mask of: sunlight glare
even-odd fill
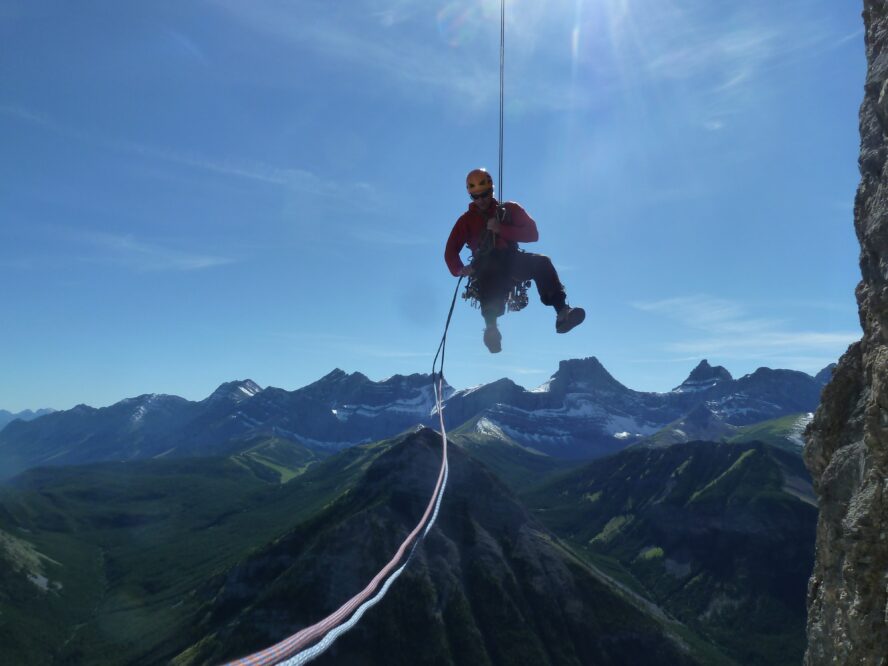
[[[453,48],[458,48],[472,42],[483,31],[487,31],[491,21],[498,21],[500,13],[500,0],[453,0],[446,4],[438,11],[436,16],[438,32],[443,41]]]

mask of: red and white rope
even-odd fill
[[[317,623],[303,629],[271,647],[243,658],[230,662],[225,666],[270,666],[283,663],[287,666],[300,666],[323,653],[339,636],[357,623],[365,611],[382,599],[390,586],[409,563],[409,556],[399,568],[395,569],[410,546],[416,547],[418,534],[422,539],[429,532],[437,516],[446,485],[448,473],[446,432],[444,427],[442,397],[443,389],[443,378],[439,378],[435,388],[436,407],[439,417],[442,440],[442,461],[436,485],[422,518],[403,542],[392,559],[377,574],[363,590],[350,599],[332,614]]]

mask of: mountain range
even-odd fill
[[[760,444],[693,443],[661,448],[634,447],[594,461],[565,461],[534,453],[494,433],[469,429],[453,436],[449,483],[439,519],[414,561],[384,599],[315,663],[322,664],[556,665],[623,664],[736,666],[797,663],[804,639],[804,590],[816,517],[798,455]],[[297,444],[275,439],[278,463],[241,453],[220,457],[152,459],[33,469],[0,488],[0,646],[6,663],[213,664],[248,654],[322,618],[368,582],[422,513],[440,460],[440,435],[421,427],[414,432],[383,441],[351,447],[283,475],[282,450]]]
[[[15,413],[6,410],[0,409],[0,430],[2,430],[6,425],[14,420],[19,419],[25,421],[29,421],[53,412],[53,409],[43,408],[45,409],[32,410],[28,409]]]
[[[84,404],[27,421],[15,420],[0,431],[0,479],[7,478],[32,467],[153,458],[222,455],[244,450],[249,442],[272,437],[304,447],[320,457],[353,446],[395,436],[418,424],[433,425],[436,420],[430,375],[397,375],[376,383],[360,373],[349,374],[337,369],[308,386],[292,391],[271,387],[263,388],[250,380],[226,382],[204,400],[193,402],[177,396],[149,394],[127,399],[99,410]],[[460,391],[445,386],[444,414],[452,429],[471,420],[500,430],[511,440],[531,450],[562,459],[593,459],[650,439],[665,428],[685,432],[676,441],[700,438],[716,430],[726,435],[737,428],[788,415],[813,412],[831,368],[814,377],[798,371],[763,368],[735,380],[725,368],[702,361],[678,387],[666,393],[638,392],[626,387],[613,378],[595,357],[562,361],[558,369],[544,385],[528,390],[507,379]],[[712,425],[695,432],[676,426],[682,420]]]
[[[505,379],[461,391],[446,386],[444,409],[451,440],[450,481],[437,525],[389,595],[317,662],[331,664],[670,664],[739,666],[797,663],[804,647],[804,599],[818,508],[800,454],[801,437],[831,368],[815,376],[765,368],[735,380],[725,368],[702,362],[669,393],[635,392],[616,381],[595,358],[564,361],[546,383],[530,391]],[[425,425],[435,420],[430,375],[394,376],[381,382],[338,370],[297,391],[261,387],[249,380],[227,382],[202,401],[148,394],[98,409],[85,406],[8,424],[0,433],[0,588],[0,654],[4,663],[210,664],[247,654],[323,617],[367,583],[423,512],[438,463],[440,436]]]

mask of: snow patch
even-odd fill
[[[793,425],[787,436],[787,439],[800,448],[804,448],[806,443],[803,436],[806,428],[813,421],[814,414],[810,412],[809,413],[802,415]]]
[[[569,444],[573,442],[574,436],[570,431],[542,426],[536,431],[528,433],[502,424],[501,429],[509,438],[517,440],[523,443],[529,442],[544,443]]]
[[[140,423],[143,419],[146,413],[147,413],[147,409],[145,405],[140,405],[133,413],[130,418],[131,423],[136,424]]]
[[[486,417],[482,417],[476,424],[475,429],[478,433],[494,437],[505,439],[506,435],[500,427],[492,421]]]
[[[673,389],[672,393],[682,394],[685,393],[695,393],[705,391],[716,385],[720,381],[717,379],[710,379],[706,380],[700,380],[688,381]]]
[[[659,425],[637,422],[634,418],[626,416],[609,414],[605,427],[605,431],[622,432],[634,433],[637,436],[641,436],[653,434],[662,428],[665,424]]]
[[[146,396],[142,396],[143,400],[134,411],[130,418],[130,422],[135,425],[140,423],[148,412],[150,408],[160,401],[163,396],[162,394],[150,394]],[[120,401],[123,403],[128,403],[140,399],[138,398],[131,398]]]
[[[535,410],[529,414],[529,418],[548,417],[572,417],[596,419],[602,419],[608,416],[604,408],[597,402],[592,400],[591,395],[584,393],[567,393],[562,406],[555,408]]]
[[[46,592],[49,590],[49,580],[45,576],[38,574],[28,574],[28,580],[43,591]]]
[[[381,405],[372,405],[360,404],[356,405],[346,404],[338,406],[334,413],[342,422],[354,416],[373,418],[385,413],[394,413],[410,415],[421,419],[435,413],[434,387],[430,386],[419,389],[414,396],[397,400]]]
[[[530,390],[529,392],[534,393],[549,393],[553,379],[549,379],[549,380],[539,386],[535,388]]]

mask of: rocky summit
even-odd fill
[[[721,366],[712,367],[705,358],[691,373],[687,379],[679,386],[672,390],[676,392],[694,391],[705,390],[722,381],[731,381],[733,378],[728,370]]]
[[[223,383],[206,399],[194,402],[176,396],[149,394],[127,399],[99,410],[84,405],[29,421],[15,420],[0,432],[0,480],[41,465],[63,465],[169,457],[228,455],[252,445],[258,438],[282,440],[322,455],[401,434],[419,425],[435,426],[437,422],[431,375],[396,375],[381,381],[337,369],[313,383],[293,391],[261,386],[248,379]],[[471,421],[482,422],[523,447],[561,459],[588,459],[613,454],[666,428],[676,431],[668,442],[727,436],[736,428],[795,414],[813,412],[819,402],[822,382],[800,371],[763,368],[735,380],[725,368],[702,361],[676,389],[662,393],[635,391],[623,385],[594,357],[561,361],[557,371],[541,386],[529,390],[505,378],[482,386],[457,391],[444,385],[444,413],[450,429]]]
[[[837,664],[879,666],[888,663],[888,536],[884,527],[888,506],[888,119],[888,1],[864,0],[865,43],[868,69],[859,119],[861,143],[859,162],[861,177],[854,208],[855,231],[861,246],[860,265],[862,276],[856,292],[863,337],[842,356],[823,392],[823,399],[807,432],[806,463],[812,475],[820,503],[815,565],[808,592],[808,645],[804,663],[810,666]]]

